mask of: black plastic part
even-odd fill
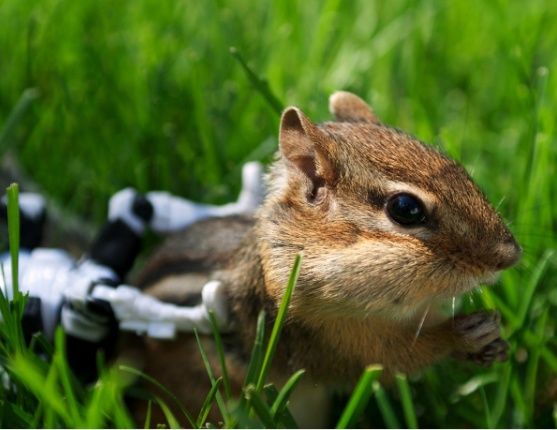
[[[28,297],[24,310],[21,323],[24,337],[27,344],[30,342],[33,335],[38,332],[43,331],[42,322],[42,318],[41,299],[37,297]]]
[[[132,212],[144,221],[148,222],[152,219],[154,211],[153,206],[145,196],[141,194],[137,194],[134,199],[132,206]]]
[[[39,216],[35,218],[27,216],[25,213],[20,210],[19,212],[20,226],[20,249],[31,250],[37,248],[42,243],[44,226],[47,218],[46,214],[46,210],[43,210]],[[4,202],[0,202],[0,221],[7,223],[7,206]]]
[[[137,257],[141,250],[141,237],[134,232],[127,224],[119,220],[109,222],[102,228],[92,246],[90,250],[90,256],[95,262],[108,267],[115,271],[120,279],[124,279],[126,275],[132,267]]]
[[[112,320],[110,329],[106,338],[99,342],[92,342],[66,334],[66,353],[68,362],[71,369],[78,379],[84,383],[90,383],[96,380],[98,376],[98,356],[101,355],[108,361],[114,357],[117,341],[118,331],[117,322]]]

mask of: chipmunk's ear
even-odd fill
[[[328,151],[328,137],[313,123],[304,114],[301,110],[295,107],[290,107],[283,112],[281,120],[279,139],[280,151],[283,157],[287,160],[288,164],[296,168],[312,181],[315,188],[324,185],[325,183],[332,184],[336,176],[334,166],[330,158]]]
[[[332,115],[334,115],[337,121],[350,122],[367,122],[378,123],[380,122],[369,105],[359,97],[352,93],[343,91],[338,91],[329,96],[329,109]]]

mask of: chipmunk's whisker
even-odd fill
[[[503,196],[499,201],[495,207],[495,210],[498,211],[499,211],[500,207],[505,200],[506,200],[506,196]]]
[[[430,305],[429,303],[420,321],[414,337],[413,343],[415,343],[419,336],[423,327],[423,325],[428,314],[430,309]]]

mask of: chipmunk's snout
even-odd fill
[[[522,249],[513,238],[512,238],[500,243],[496,246],[494,251],[495,259],[494,263],[497,270],[502,270],[508,268],[512,266],[518,262],[522,254]]]

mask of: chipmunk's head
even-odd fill
[[[330,109],[337,121],[316,125],[297,108],[287,108],[282,115],[280,130],[280,159],[274,166],[270,175],[268,198],[261,212],[259,227],[262,238],[264,271],[270,293],[277,298],[282,294],[295,254],[302,251],[304,257],[298,285],[292,307],[318,311],[321,316],[342,314],[365,315],[371,312],[399,310],[403,314],[435,298],[454,296],[474,288],[480,283],[494,280],[498,272],[516,263],[522,252],[507,227],[463,168],[436,150],[401,132],[381,124],[364,101],[351,93],[337,92],[330,97]]]

